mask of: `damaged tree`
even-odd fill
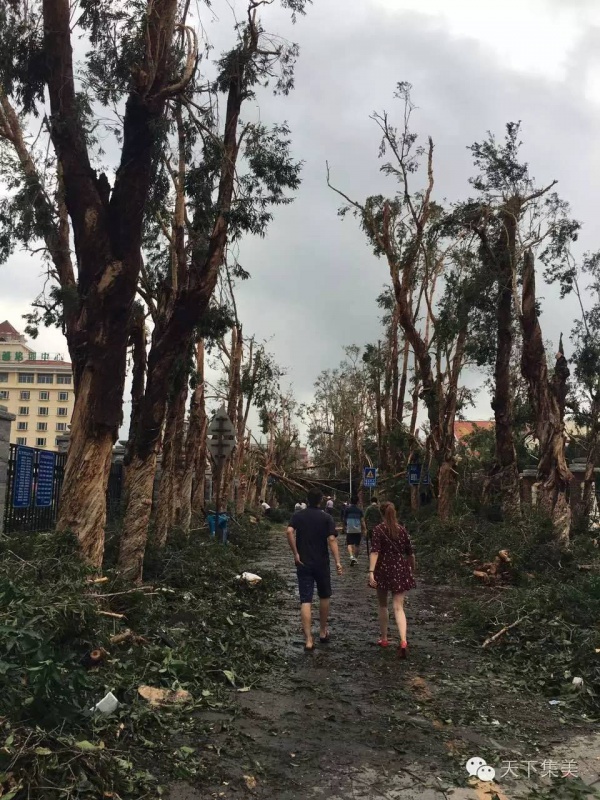
[[[74,285],[67,269],[60,278],[59,301],[66,304],[65,329],[77,379],[77,392],[57,529],[76,533],[85,559],[98,568],[103,561],[106,494],[112,448],[121,423],[130,315],[138,281],[144,210],[153,175],[168,101],[182,92],[194,75],[197,54],[194,34],[178,16],[178,0],[158,0],[145,4],[141,15],[139,5],[82,3],[76,27],[92,42],[85,78],[97,101],[108,106],[126,99],[123,118],[121,159],[112,186],[105,174],[98,176],[91,165],[91,135],[97,123],[88,97],[76,89],[72,41],[72,10],[69,0],[44,0],[40,3],[18,2],[2,5],[0,21],[11,57],[2,59],[0,82],[7,97],[22,101],[21,112],[32,115],[44,103],[47,90],[50,105],[49,134],[73,234],[78,274]]]
[[[271,45],[257,18],[257,9],[262,3],[250,2],[246,24],[240,30],[238,45],[221,59],[216,89],[227,96],[223,132],[216,128],[214,108],[201,108],[192,95],[186,95],[181,112],[185,121],[178,125],[179,152],[191,153],[184,166],[185,178],[181,179],[181,156],[177,175],[169,176],[185,189],[190,215],[184,215],[184,225],[178,224],[177,206],[174,215],[177,236],[167,233],[176,264],[166,285],[168,299],[159,324],[155,326],[148,361],[148,374],[128,482],[129,495],[119,555],[119,568],[129,580],[140,581],[151,511],[148,500],[152,493],[157,451],[165,418],[169,392],[179,360],[189,351],[197,327],[207,315],[229,241],[246,233],[263,233],[271,217],[269,207],[289,201],[284,191],[298,188],[300,165],[291,160],[287,126],[268,127],[249,123],[240,128],[240,114],[243,104],[253,96],[257,86],[271,78],[278,63],[282,73],[276,80],[278,90],[288,92],[292,83],[292,65],[296,50],[295,46]],[[250,169],[242,176],[237,175],[237,161],[242,156]],[[304,2],[284,0],[283,5],[301,11]],[[199,161],[193,158],[195,140],[202,142]],[[182,190],[175,188],[176,206]]]
[[[469,182],[478,192],[478,197],[456,207],[454,215],[467,232],[475,232],[479,240],[480,286],[474,300],[473,311],[479,336],[473,336],[472,355],[478,366],[489,365],[493,370],[493,393],[492,406],[495,422],[495,458],[488,475],[485,491],[487,502],[498,499],[504,514],[510,517],[520,513],[520,492],[515,439],[514,393],[511,375],[517,322],[515,312],[517,283],[521,274],[524,252],[530,248],[539,249],[542,263],[560,265],[566,260],[569,245],[576,236],[579,225],[568,217],[568,207],[552,190],[557,181],[541,188],[537,187],[520,155],[520,124],[507,123],[504,141],[499,143],[491,133],[485,141],[470,146],[479,174]],[[490,329],[495,329],[495,337],[490,337]]]
[[[522,373],[528,384],[530,401],[534,413],[535,431],[540,453],[538,468],[538,505],[552,519],[556,540],[564,549],[569,546],[571,514],[567,493],[572,476],[566,462],[565,449],[564,417],[569,371],[562,347],[557,355],[553,377],[549,377],[546,357],[536,304],[535,269],[533,253],[529,249],[524,256],[521,322],[523,333],[523,346],[521,364]]]
[[[382,171],[399,182],[399,191],[392,200],[381,196],[370,197],[362,205],[335,189],[348,203],[341,213],[351,210],[358,216],[376,254],[386,258],[391,276],[399,322],[405,337],[414,353],[417,375],[421,388],[420,397],[427,408],[429,423],[429,447],[438,467],[438,515],[445,520],[451,513],[456,491],[454,419],[464,397],[457,387],[464,363],[469,324],[469,306],[464,292],[472,265],[466,246],[445,238],[443,209],[432,200],[434,183],[433,164],[433,141],[429,139],[427,149],[416,147],[416,136],[409,131],[409,122],[413,107],[410,98],[410,84],[401,83],[395,95],[404,103],[404,128],[399,134],[385,113],[372,116],[382,132],[380,155],[391,152],[393,161],[383,165]],[[420,155],[426,156],[427,182],[423,192],[411,194],[409,176],[417,170]],[[414,303],[423,295],[434,332],[430,342],[419,326]],[[436,285],[442,273],[453,298],[447,297],[446,310],[440,316],[436,307]]]

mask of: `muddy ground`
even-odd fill
[[[345,558],[345,575],[334,578],[331,621],[331,642],[306,655],[300,630],[293,563],[282,531],[275,531],[263,562],[248,566],[259,572],[270,568],[286,579],[287,589],[282,598],[281,629],[273,632],[272,646],[283,649],[286,664],[248,692],[237,694],[235,712],[207,714],[210,733],[201,745],[217,779],[203,791],[183,785],[172,787],[171,800],[256,797],[266,800],[310,800],[317,798],[364,800],[433,800],[506,799],[535,793],[533,778],[523,778],[524,762],[535,762],[539,773],[544,760],[577,757],[579,770],[589,783],[600,777],[600,740],[582,738],[593,734],[596,726],[582,719],[561,717],[565,710],[518,684],[519,676],[457,638],[452,624],[456,619],[460,589],[420,582],[408,601],[410,659],[399,662],[394,647],[383,651],[374,644],[378,636],[374,592],[367,587],[367,560],[364,552],[357,567],[350,569]],[[472,756],[481,756],[498,771],[495,784],[470,784],[464,764]],[[500,777],[509,760],[521,778]]]

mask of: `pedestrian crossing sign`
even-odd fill
[[[363,471],[363,483],[364,487],[369,488],[375,488],[377,484],[377,469],[372,467],[365,467]]]

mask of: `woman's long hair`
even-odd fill
[[[399,538],[401,529],[397,517],[395,506],[392,502],[387,501],[382,503],[380,508],[386,525],[389,536],[393,538]]]

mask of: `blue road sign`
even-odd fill
[[[417,463],[418,464],[408,464],[408,481],[411,486],[415,485],[419,485],[421,473],[421,465]]]
[[[52,504],[56,458],[56,453],[43,451],[39,453],[38,464],[38,469],[35,500],[36,507],[43,508],[49,508]]]
[[[31,504],[33,483],[33,468],[35,452],[32,448],[22,446],[18,446],[16,456],[15,471],[12,503],[14,508],[29,508]]]
[[[421,464],[408,464],[408,481],[411,486],[425,485],[425,486],[430,484],[430,476],[427,467],[422,470]]]
[[[365,467],[363,470],[363,486],[366,488],[375,488],[377,484],[377,469],[372,467]]]

